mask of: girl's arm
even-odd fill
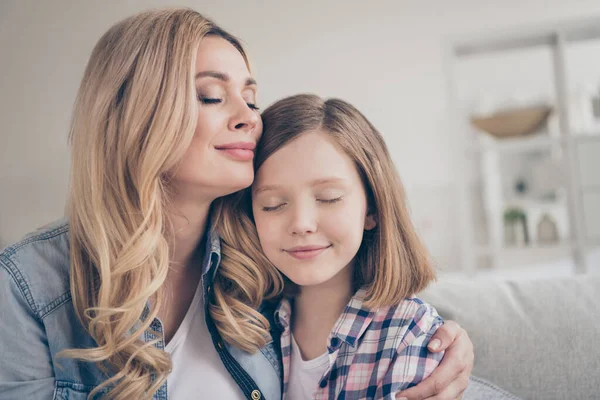
[[[467,332],[454,321],[447,321],[436,332],[429,343],[428,348],[431,352],[440,352],[445,350],[445,354],[439,366],[431,375],[416,386],[401,392],[396,395],[397,400],[404,398],[411,400],[426,400],[435,398],[437,400],[460,400],[467,387],[474,361],[473,345],[468,336]],[[435,340],[439,340],[439,347],[434,346]]]

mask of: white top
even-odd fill
[[[327,352],[316,358],[307,361],[303,360],[298,346],[292,334],[291,341],[290,372],[286,397],[287,400],[301,400],[312,399],[317,390],[320,380],[327,369],[329,364],[329,356]]]
[[[201,283],[195,294],[189,309],[175,334],[169,343],[165,346],[165,350],[172,356],[173,369],[167,380],[168,396],[169,400],[180,400],[201,398],[212,399],[244,399],[243,393],[226,369],[215,349],[205,321],[205,316]]]

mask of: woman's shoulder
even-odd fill
[[[69,274],[70,262],[68,233],[69,229],[68,221],[63,218],[36,230],[26,235],[19,241],[5,248],[0,254],[0,270],[2,290],[17,296],[22,296],[34,313],[40,318],[49,312],[53,306],[61,304],[69,297]]]

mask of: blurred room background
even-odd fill
[[[325,97],[340,97],[356,105],[384,135],[406,187],[410,209],[418,229],[427,244],[442,278],[531,279],[600,271],[600,4],[597,0],[377,1],[249,1],[217,0],[171,2],[166,0],[70,1],[0,0],[0,248],[12,243],[26,233],[62,216],[68,186],[69,152],[67,140],[72,105],[89,54],[102,33],[120,19],[148,8],[167,6],[189,6],[211,17],[245,42],[260,87],[259,105],[263,108],[279,98],[301,92],[313,92]]]

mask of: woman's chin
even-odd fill
[[[219,197],[226,196],[237,192],[247,188],[251,186],[254,178],[254,173],[244,176],[238,176],[227,181],[222,181],[219,188],[222,192]]]
[[[196,177],[189,177],[186,179],[179,176],[169,181],[170,191],[171,196],[185,200],[186,198],[191,199],[196,199],[199,201],[207,201],[211,202],[219,198],[227,196],[249,187],[252,183],[254,177],[254,173],[238,174],[236,176],[220,174],[220,176],[213,176],[210,180],[204,179],[196,179]]]
[[[230,168],[222,170],[214,182],[215,186],[222,186],[223,190],[229,194],[245,189],[252,185],[254,178],[254,172],[253,168],[250,164],[249,166],[237,166],[237,168]]]

